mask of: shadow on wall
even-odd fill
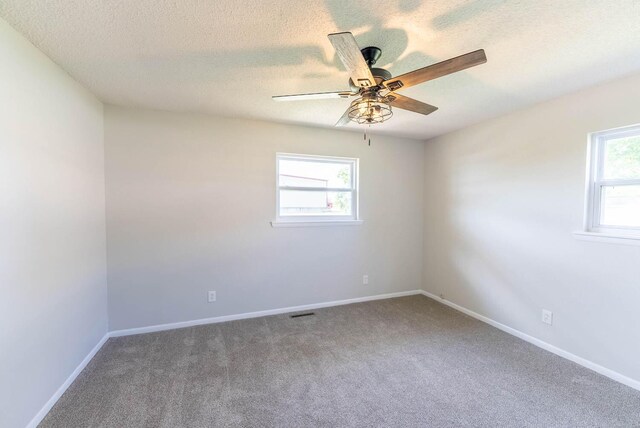
[[[629,303],[629,290],[637,291],[637,274],[629,272],[629,259],[623,254],[630,254],[637,248],[594,248],[575,240],[571,233],[580,222],[583,203],[585,145],[584,130],[567,121],[567,115],[546,114],[537,109],[527,112],[527,118],[546,127],[565,131],[561,138],[570,140],[565,144],[558,144],[558,138],[550,138],[540,130],[529,132],[532,122],[527,122],[520,127],[512,125],[519,120],[511,117],[495,121],[425,144],[425,288],[435,294],[443,294],[446,299],[521,331],[580,355],[592,356],[594,362],[618,361],[623,367],[637,367],[634,358],[634,342],[625,341],[612,347],[612,339],[633,316]],[[551,329],[540,322],[542,308],[557,312],[559,323]],[[605,318],[594,321],[592,311],[607,313]]]
[[[425,193],[428,203],[425,221],[425,279],[428,290],[480,313],[495,313],[497,303],[504,318],[519,319],[516,315],[542,307],[540,285],[544,281],[545,274],[537,276],[522,268],[523,262],[532,266],[543,266],[554,272],[576,276],[574,270],[564,264],[563,241],[573,242],[570,222],[564,221],[558,213],[570,211],[582,197],[580,192],[576,198],[573,188],[561,188],[562,200],[555,205],[541,207],[538,187],[559,189],[557,183],[562,183],[572,153],[554,151],[544,145],[554,143],[537,141],[535,136],[513,135],[512,139],[498,127],[490,128],[484,127],[471,144],[457,144],[449,140],[436,143],[426,143],[426,172]],[[548,241],[550,246],[523,245],[538,240]],[[577,274],[579,281],[588,281],[588,274]],[[531,317],[535,318],[539,315],[532,312]]]

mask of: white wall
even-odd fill
[[[424,287],[428,292],[444,295],[446,299],[636,380],[640,380],[640,247],[580,241],[571,235],[582,227],[587,139],[587,133],[640,122],[640,74],[557,99],[429,141],[425,145],[425,246]],[[554,325],[549,326],[540,322],[542,307],[554,311]]]
[[[423,167],[423,142],[385,137],[373,137],[370,148],[357,133],[194,115],[148,111],[107,106],[105,112],[109,302],[109,329],[115,330],[364,296],[420,288],[422,275]],[[279,152],[360,157],[361,206],[362,226],[299,228],[271,228],[275,213],[275,153]],[[217,290],[217,303],[206,303],[207,290]],[[369,274],[369,286],[362,285],[362,274]]]
[[[107,331],[105,237],[103,113],[102,104],[79,85],[0,18],[0,427],[24,427],[44,405]]]

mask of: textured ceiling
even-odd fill
[[[481,48],[487,52],[487,64],[405,90],[401,93],[438,106],[439,110],[428,117],[396,109],[391,121],[371,127],[371,131],[425,139],[599,82],[640,71],[640,0],[470,0],[422,1],[271,0],[0,0],[0,15],[106,103],[176,111],[194,111],[232,117],[245,117],[331,127],[350,102],[344,99],[275,103],[270,95],[347,89],[347,74],[337,60],[326,34],[339,31],[353,31],[360,46],[377,45],[384,51],[377,65],[386,68],[395,75]]]

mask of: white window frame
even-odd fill
[[[605,146],[608,140],[640,135],[640,124],[625,127],[596,132],[589,134],[587,159],[588,165],[587,174],[584,225],[584,231],[576,232],[577,237],[602,237],[604,242],[613,242],[626,243],[634,245],[640,245],[640,228],[634,227],[605,225],[601,224],[602,204],[602,192],[604,187],[611,186],[640,185],[640,179],[604,179],[604,160]]]
[[[352,225],[363,224],[359,216],[359,158],[353,158],[287,153],[283,153],[277,152],[276,157],[276,192],[275,221],[270,222],[273,227],[327,226],[338,225]],[[279,165],[281,160],[289,160],[304,161],[316,163],[321,162],[347,164],[351,169],[351,184],[349,188],[337,188],[289,186],[280,186],[279,181]],[[294,190],[328,192],[351,192],[352,215],[323,215],[319,216],[301,215],[280,216],[280,190]]]

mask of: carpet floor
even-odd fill
[[[640,392],[618,383],[518,339],[423,296],[412,296],[315,310],[315,316],[292,318],[286,314],[110,339],[39,425],[45,427],[461,427],[640,427]]]

